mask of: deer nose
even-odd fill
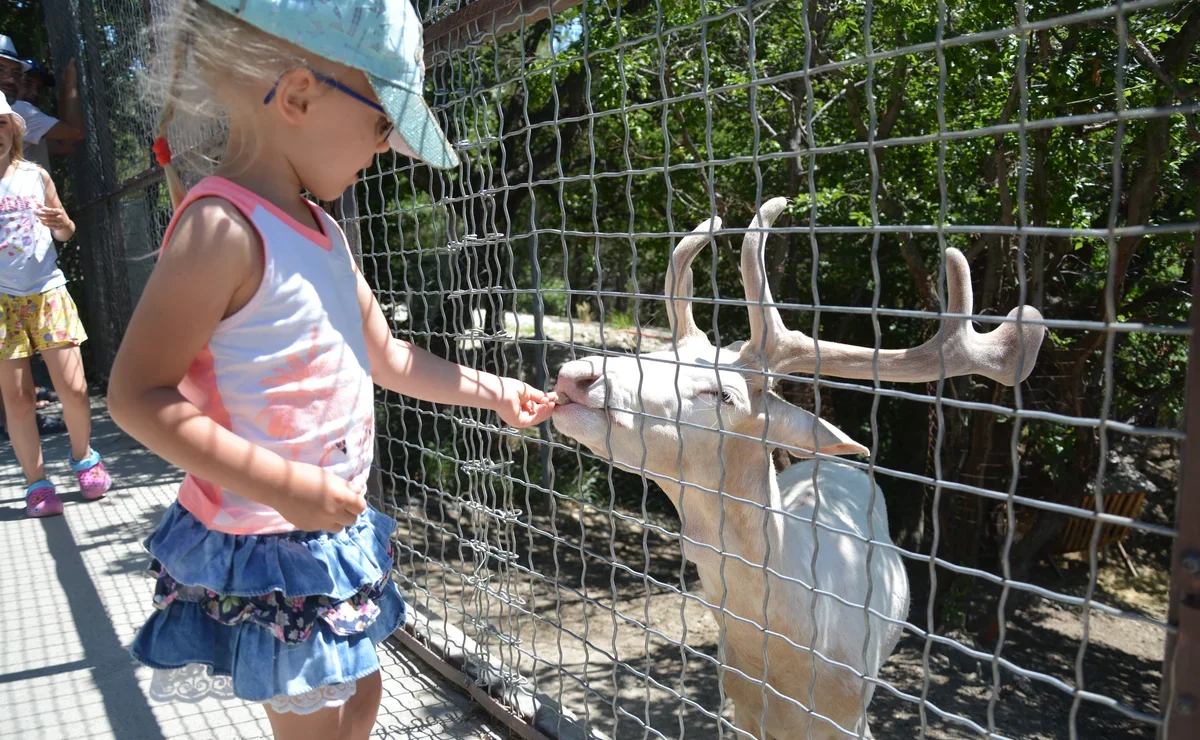
[[[587,360],[577,360],[561,365],[555,387],[555,391],[561,403],[585,400],[589,390],[600,376],[593,364]]]

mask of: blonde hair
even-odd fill
[[[270,87],[286,70],[309,63],[303,51],[201,0],[181,0],[152,30],[157,49],[147,76],[147,90],[151,100],[161,110],[156,136],[171,138],[181,143],[179,163],[185,169],[204,173],[216,161],[203,150],[226,130],[229,112],[217,94],[217,90],[265,84]],[[186,192],[178,173],[178,164],[164,165],[173,202],[177,206]]]
[[[9,127],[12,132],[12,141],[10,149],[10,157],[13,162],[21,162],[25,161],[23,153],[23,139],[21,133],[21,127],[17,125],[14,112],[6,115],[10,123]]]

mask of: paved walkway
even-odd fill
[[[0,649],[0,740],[82,740],[86,739],[163,740],[170,738],[270,738],[269,726],[261,709],[241,702],[209,699],[193,704],[152,702],[148,697],[149,671],[135,663],[125,650],[149,610],[152,582],[144,574],[148,559],[140,545],[174,497],[180,475],[122,433],[97,405],[94,411],[94,440],[115,480],[115,489],[101,502],[85,502],[76,493],[65,494],[65,516],[39,520],[24,518],[22,477],[7,440],[0,443],[0,597],[5,613]],[[508,734],[460,691],[395,645],[380,650],[384,669],[384,700],[374,738],[455,738],[489,740]],[[43,439],[50,477],[64,492],[75,490],[68,466],[69,445],[65,434]]]

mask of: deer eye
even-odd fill
[[[712,396],[715,401],[719,397],[722,402],[727,405],[732,405],[735,401],[735,397],[731,390],[727,388],[713,388],[701,392],[697,395],[704,396]]]

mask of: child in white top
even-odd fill
[[[335,200],[376,155],[393,148],[442,167],[454,165],[454,153],[422,99],[421,26],[409,0],[185,0],[173,17],[177,29],[170,86],[176,100],[195,77],[228,116],[228,145],[216,177],[206,179],[181,199],[156,267],[133,316],[113,368],[109,391],[111,415],[127,432],[188,473],[177,500],[147,543],[158,575],[154,612],[131,649],[169,687],[172,672],[199,666],[229,678],[236,696],[265,703],[276,738],[369,736],[382,692],[374,646],[404,621],[404,602],[390,578],[392,520],[367,505],[363,495],[374,443],[374,385],[432,402],[489,407],[510,425],[529,426],[549,418],[554,398],[522,382],[452,364],[394,337],[335,222],[300,195],[304,190],[323,200]]]
[[[9,437],[26,479],[25,502],[27,516],[42,517],[61,514],[64,507],[53,483],[46,477],[36,415],[36,392],[31,373],[30,357],[40,352],[60,397],[72,447],[71,465],[85,500],[102,498],[112,485],[99,454],[90,447],[91,412],[79,345],[87,338],[57,259],[54,240],[67,241],[73,236],[76,227],[63,208],[51,178],[43,168],[23,158],[22,139],[25,123],[0,95],[0,383]]]

